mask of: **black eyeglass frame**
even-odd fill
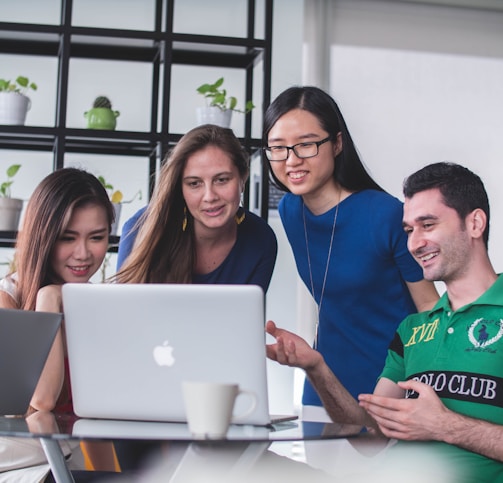
[[[298,143],[294,145],[290,146],[270,146],[262,147],[265,153],[268,160],[272,162],[283,162],[287,160],[290,155],[290,151],[293,151],[299,159],[305,159],[317,156],[319,153],[319,147],[323,144],[331,140],[331,135],[319,141],[311,141]],[[303,145],[307,145],[309,144],[316,145],[316,153],[312,155],[306,156],[299,155],[296,150],[296,147]],[[271,159],[270,156],[272,147],[277,148],[282,148],[287,149],[287,156],[283,159]]]

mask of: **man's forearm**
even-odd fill
[[[482,420],[472,418],[450,411],[448,418],[445,419],[444,430],[440,433],[436,434],[436,439],[458,446],[465,449],[499,461],[503,461],[503,426],[498,424],[492,423]]]
[[[367,426],[378,428],[375,422],[351,395],[340,382],[327,365],[324,362],[306,371],[307,376],[319,395],[327,412],[333,421],[336,422]]]

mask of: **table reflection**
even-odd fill
[[[79,418],[72,415],[56,415],[50,412],[38,411],[26,417],[0,417],[0,434],[4,436],[35,437],[33,438],[45,437],[59,439],[145,439],[190,441],[194,440],[185,423],[178,423],[95,419]],[[312,440],[346,438],[364,434],[365,430],[360,426],[346,424],[313,422],[296,420],[274,424],[269,426],[231,425],[225,439],[231,441],[251,441]]]
[[[167,423],[159,422],[85,419],[78,419],[73,422],[72,436],[82,438],[140,439],[190,441],[194,440],[186,423]],[[298,440],[348,438],[362,433],[362,426],[341,424],[295,421],[279,423],[266,427],[247,425],[231,425],[224,441],[259,441]]]

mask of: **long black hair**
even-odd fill
[[[266,111],[264,118],[263,139],[263,145],[267,146],[269,132],[280,117],[293,109],[300,109],[310,112],[319,120],[321,126],[331,137],[334,142],[338,133],[341,132],[342,142],[342,151],[335,159],[333,177],[338,184],[349,191],[356,192],[365,189],[373,189],[384,191],[371,177],[361,161],[340,110],[334,99],[321,89],[313,86],[294,86],[282,92],[270,105]],[[269,171],[272,177],[272,182],[283,191],[290,191],[274,175],[269,162]]]

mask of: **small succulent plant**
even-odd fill
[[[108,97],[104,96],[99,96],[94,100],[93,107],[94,108],[107,108],[111,110],[112,106],[111,102]]]

